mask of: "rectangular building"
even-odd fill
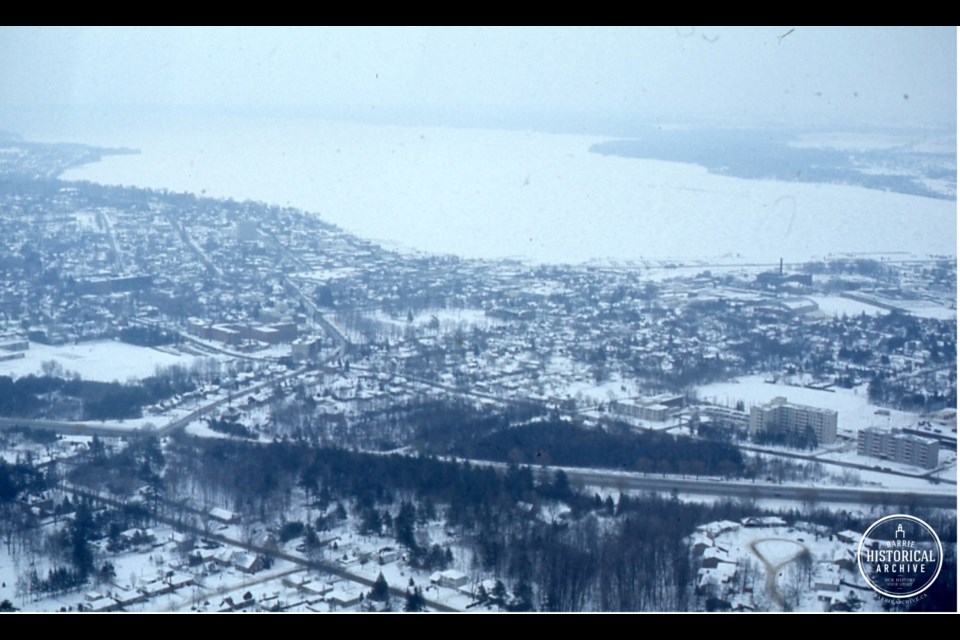
[[[616,401],[612,403],[611,407],[615,413],[654,422],[666,422],[678,409],[683,407],[685,397],[681,395],[660,394],[662,395],[631,400]]]
[[[875,427],[870,427],[859,431],[858,436],[858,454],[922,467],[930,469],[937,466],[939,453],[939,442],[931,438],[926,438],[896,430],[889,431]]]
[[[313,337],[301,337],[291,343],[291,356],[295,362],[304,362],[310,360],[320,353],[322,342],[319,338]]]
[[[244,332],[241,328],[231,325],[215,325],[209,329],[209,338],[230,345],[238,345],[243,338]]]
[[[4,336],[0,336],[0,350],[10,352],[20,352],[29,350],[29,342],[25,336],[11,335],[6,335]]]
[[[784,433],[803,435],[809,428],[815,436],[818,444],[827,445],[835,443],[837,426],[837,411],[804,405],[790,403],[783,397],[776,397],[765,405],[751,407],[750,418],[750,431],[751,435],[761,432]]]

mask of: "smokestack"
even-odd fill
[[[779,274],[782,278],[783,274],[783,259],[782,257],[780,259]]]

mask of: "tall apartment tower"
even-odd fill
[[[760,432],[783,433],[802,435],[810,428],[820,445],[828,445],[836,442],[837,412],[832,410],[790,403],[783,397],[776,397],[765,405],[751,407],[750,418],[750,435]]]

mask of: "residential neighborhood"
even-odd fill
[[[0,589],[0,608],[30,611],[568,611],[572,610],[817,611],[887,610],[857,570],[858,547],[869,524],[894,508],[920,513],[943,532],[944,586],[927,606],[956,594],[956,256],[887,253],[830,255],[802,262],[619,260],[572,264],[462,258],[387,247],[358,237],[300,209],[166,191],[57,180],[66,167],[134,150],[33,143],[0,136]]]

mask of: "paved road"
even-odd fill
[[[634,472],[622,472],[562,467],[572,485],[587,485],[615,490],[670,492],[717,497],[738,497],[748,499],[777,499],[783,501],[793,501],[803,504],[827,502],[857,504],[884,504],[894,506],[922,506],[957,509],[957,498],[956,493],[924,491],[900,491],[883,488],[783,485],[761,482],[754,483],[690,478],[664,477],[660,475],[644,475]],[[537,480],[550,479],[561,467],[543,466],[529,466]],[[506,469],[509,465],[505,463],[457,458],[457,460],[475,465]]]
[[[749,544],[749,548],[764,566],[766,573],[765,589],[770,596],[783,612],[788,610],[787,604],[778,587],[777,580],[781,568],[795,561],[805,550],[809,551],[806,546],[794,540],[778,538],[764,538],[766,539],[754,540]],[[796,553],[792,556],[783,560],[776,564],[771,563],[764,555],[763,553],[757,550],[756,544],[770,541],[794,544],[798,547]]]
[[[618,490],[671,492],[720,497],[737,497],[747,499],[770,499],[791,500],[805,504],[827,502],[860,505],[884,504],[893,506],[908,505],[957,509],[957,494],[948,492],[912,491],[858,487],[817,487],[760,483],[729,482],[688,478],[662,477],[641,474],[565,468],[565,472],[571,480],[584,484]],[[0,429],[22,426],[50,429],[63,433],[78,435],[116,436],[131,433],[129,429],[119,429],[95,423],[80,423],[0,418]],[[191,422],[212,412],[230,400],[223,398],[208,404],[158,429],[157,434],[164,435],[184,427]],[[296,370],[277,378],[262,382],[233,396],[234,403],[245,395],[299,374]],[[537,475],[554,474],[555,467],[533,467]],[[477,460],[470,463],[494,466],[506,466],[501,464]]]
[[[259,356],[248,353],[244,353],[223,348],[217,346],[211,342],[198,339],[171,323],[156,322],[144,320],[137,318],[130,318],[129,323],[152,328],[157,328],[172,333],[176,333],[183,342],[187,342],[195,345],[206,354],[216,353],[235,358],[263,362],[276,362],[281,358],[269,356]]]
[[[919,474],[913,474],[892,469],[877,469],[878,465],[871,465],[853,462],[826,459],[818,457],[823,452],[813,454],[788,452],[779,450],[773,450],[741,444],[737,444],[739,449],[750,452],[802,460],[847,468],[885,473],[885,474],[911,478],[919,478],[928,477],[941,469],[935,469]],[[946,480],[939,480],[943,483],[956,485],[956,481]]]
[[[175,420],[158,430],[158,434],[165,435],[171,432],[185,427],[195,420],[209,414],[225,404],[236,402],[240,399],[267,387],[306,373],[306,368],[302,367],[279,376],[273,377],[226,397],[211,402],[179,419]]]
[[[308,296],[304,294],[298,285],[285,275],[281,276],[282,285],[293,290],[311,312],[313,321],[321,325],[328,335],[339,342],[341,351],[345,354],[349,351],[352,345],[347,336],[340,331],[338,327],[329,321],[326,317],[324,313],[314,301]]]
[[[576,480],[585,484],[614,489],[622,489],[685,493],[710,496],[739,497],[749,499],[771,498],[797,501],[802,503],[827,502],[857,504],[911,505],[957,509],[957,497],[955,493],[919,492],[857,487],[810,487],[794,485],[777,485],[762,483],[729,482],[706,480],[667,478],[645,475],[564,468],[571,481]],[[553,469],[547,468],[549,474]]]
[[[18,427],[26,427],[50,430],[69,435],[97,435],[103,437],[115,437],[129,434],[133,431],[127,427],[117,427],[101,423],[57,421],[49,420],[36,420],[17,418],[0,418],[0,430]]]
[[[0,429],[19,427],[27,427],[51,430],[68,435],[96,435],[104,437],[114,437],[132,434],[140,429],[95,422],[76,422],[14,418],[0,418]],[[269,378],[252,386],[240,390],[225,397],[210,402],[180,418],[173,420],[153,432],[159,435],[166,435],[173,431],[184,428],[193,421],[210,414],[217,409],[229,403],[236,403],[243,398],[264,388],[308,372],[306,368],[302,367],[278,376]],[[157,421],[163,420],[163,416],[158,416]]]
[[[209,532],[172,517],[162,515],[151,511],[151,519],[172,526],[179,531],[191,533],[201,537],[277,559],[285,560],[296,565],[349,580],[372,588],[375,580],[352,573],[336,564],[324,560],[308,559],[274,548],[265,547],[229,538],[218,533]],[[84,497],[100,503],[120,508],[125,506],[124,502],[65,483],[63,488],[77,497]],[[455,612],[459,610],[437,601],[425,597],[426,606],[430,609],[446,612]],[[390,594],[400,602],[405,602],[407,594],[405,590],[390,586]],[[180,507],[194,514],[201,514],[197,509]]]
[[[294,568],[281,571],[267,571],[257,574],[253,577],[245,576],[238,581],[229,582],[225,584],[221,583],[215,588],[211,585],[196,585],[203,589],[203,596],[186,600],[169,608],[168,611],[178,611],[185,610],[189,607],[194,607],[204,600],[211,601],[222,597],[229,592],[243,589],[251,591],[258,585],[288,576],[305,570],[301,567]]]
[[[183,242],[192,250],[210,273],[215,275],[223,281],[224,275],[222,271],[207,255],[204,250],[200,247],[181,221],[171,215],[167,215],[168,220],[171,224],[179,233]]]

